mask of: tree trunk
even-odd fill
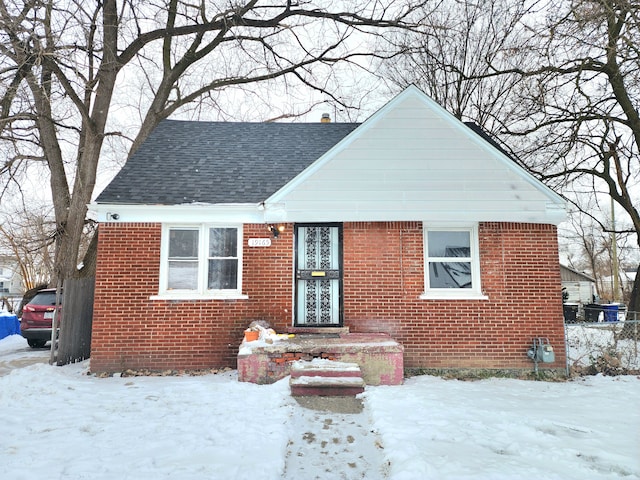
[[[637,333],[640,328],[640,311],[640,267],[639,265],[636,274],[635,279],[631,293],[630,300],[627,309],[626,320],[618,338],[635,340],[636,341],[640,340]]]

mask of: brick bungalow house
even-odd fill
[[[527,350],[534,337],[548,337],[555,350],[555,362],[544,367],[561,370],[565,363],[563,316],[556,226],[565,218],[565,201],[518,166],[483,133],[457,120],[417,88],[410,86],[363,123],[244,123],[163,121],[91,206],[100,221],[91,358],[92,372],[111,372],[126,369],[201,369],[235,365],[244,330],[252,320],[265,319],[278,332],[298,327],[348,327],[351,332],[385,332],[404,347],[404,368],[449,369],[532,369]]]

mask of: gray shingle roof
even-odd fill
[[[360,124],[352,123],[242,123],[163,120],[112,181],[98,197],[96,203],[131,204],[163,204],[168,205],[188,203],[257,203],[269,197],[356,128]]]

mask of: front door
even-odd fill
[[[295,326],[342,326],[342,226],[338,224],[300,224],[295,226],[296,244],[296,307]]]

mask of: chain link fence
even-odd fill
[[[582,311],[577,311],[575,316],[567,314],[565,309],[565,328],[568,365],[570,375],[592,375],[600,373],[606,375],[640,374],[640,312],[628,312],[623,309],[605,305],[595,306],[587,305]]]

